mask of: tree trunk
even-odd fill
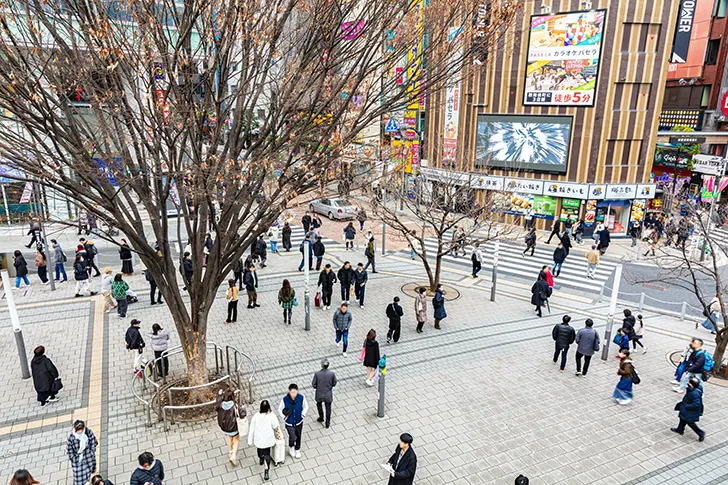
[[[717,333],[716,338],[716,348],[713,354],[713,358],[715,362],[715,367],[713,371],[716,375],[719,371],[722,364],[727,344],[728,344],[728,330],[724,330]],[[723,377],[728,378],[728,366],[727,364]]]

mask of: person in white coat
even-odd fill
[[[265,465],[264,476],[264,480],[269,480],[269,474],[271,459],[271,450],[275,445],[277,437],[281,436],[280,426],[277,417],[271,410],[270,404],[266,399],[261,402],[259,413],[255,414],[250,423],[248,437],[248,445],[254,445],[257,449],[257,453],[260,465]]]
[[[472,275],[473,279],[478,277],[478,273],[482,268],[483,257],[482,252],[480,245],[477,241],[473,246],[471,258],[472,266]]]
[[[272,253],[278,253],[277,248],[278,243],[279,239],[279,228],[278,223],[274,221],[267,234],[268,238],[269,245]]]

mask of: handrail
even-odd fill
[[[216,399],[208,402],[188,405],[176,405],[168,404],[162,407],[162,415],[166,432],[169,430],[169,422],[167,424],[166,411],[170,409],[170,418],[171,424],[174,424],[174,410],[193,409],[211,405],[216,403]],[[172,402],[172,391],[183,391],[206,388],[231,379],[230,375],[226,375],[208,383],[195,386],[187,387],[169,388],[166,390],[169,404],[170,403]]]
[[[238,350],[238,349],[229,345],[226,348],[226,360],[228,371],[231,369],[230,362],[230,350],[233,350],[235,377],[235,381],[238,387],[241,389],[240,374],[244,372],[238,360],[238,355],[239,355],[247,359],[250,363],[252,370],[247,380],[248,382],[248,403],[252,403],[253,399],[252,382],[257,371],[254,360],[247,354]]]
[[[639,296],[640,298],[638,307],[641,311],[644,307],[644,302],[646,297],[656,302],[658,302],[664,305],[678,305],[681,307],[679,315],[680,320],[684,321],[686,317],[699,321],[702,317],[698,317],[691,315],[686,315],[688,307],[702,312],[704,309],[690,304],[685,301],[679,302],[661,300],[653,297],[643,292],[641,293],[632,293],[618,292],[618,299],[620,295],[625,296]],[[598,301],[600,301],[604,298],[605,288],[611,292],[614,290],[605,284],[601,286]]]

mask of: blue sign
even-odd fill
[[[398,132],[398,126],[394,118],[390,118],[388,122],[385,127],[385,132],[391,133],[392,132]]]

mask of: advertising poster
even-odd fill
[[[696,5],[697,0],[681,0],[680,5],[678,22],[673,43],[673,48],[671,60],[672,63],[686,63],[691,37]]]
[[[586,207],[584,217],[585,227],[593,227],[596,221],[597,213],[597,200],[588,200],[586,203]]]
[[[630,223],[635,222],[641,222],[644,218],[644,213],[647,207],[647,200],[642,199],[638,199],[633,201],[630,215]]]
[[[549,196],[513,193],[510,199],[510,207],[504,213],[522,216],[552,220],[555,216],[556,202],[556,198]]]
[[[578,220],[579,212],[581,204],[581,200],[577,199],[562,198],[561,205],[560,218],[561,222],[567,220],[568,216],[571,215],[571,219],[574,221]]]
[[[606,10],[597,10],[538,15],[532,16],[529,37],[529,44],[524,95],[524,104],[529,105],[573,106],[594,106],[594,99],[597,81]]]
[[[443,166],[454,166],[457,162],[458,131],[459,125],[459,116],[460,94],[461,83],[459,77],[455,80],[451,80],[446,87],[444,120],[443,135],[443,143],[442,162]],[[458,27],[454,27],[449,29],[448,40],[452,49],[455,49],[461,37],[462,29]],[[459,55],[456,50],[453,54],[454,57]]]

